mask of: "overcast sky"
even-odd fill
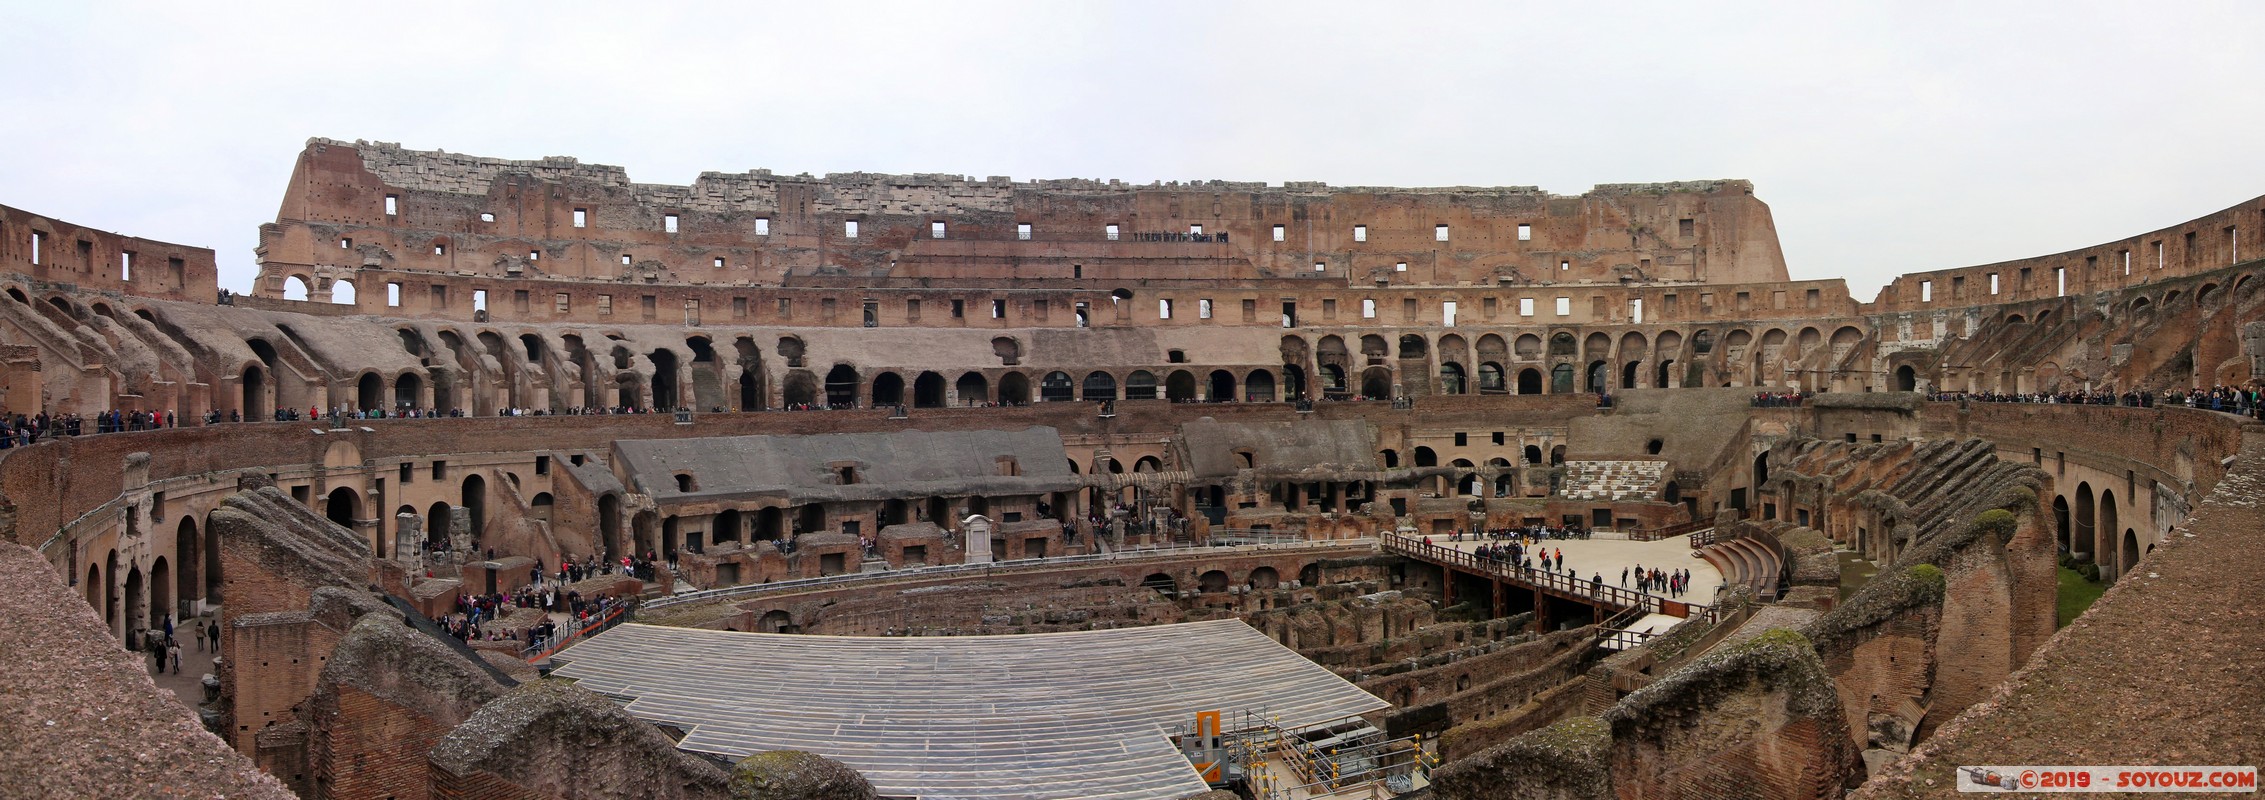
[[[223,287],[249,288],[257,224],[273,220],[296,154],[312,135],[519,159],[558,155],[627,167],[634,181],[685,184],[703,170],[938,172],[1040,178],[1318,180],[1337,185],[1534,185],[1570,195],[1602,183],[1745,177],[1772,208],[1794,278],[1844,277],[1862,300],[1895,274],[2056,252],[2116,239],[2205,214],[2264,193],[2265,4],[1901,3],[1870,9],[1839,3],[1586,3],[1431,5],[1412,3],[718,3],[719,9],[655,10],[656,3],[368,3],[318,10],[322,3],[8,3],[0,10],[13,34],[0,53],[0,203],[119,232],[215,248]]]

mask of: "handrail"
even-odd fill
[[[1522,568],[1503,560],[1481,558],[1470,552],[1429,543],[1420,539],[1396,534],[1386,534],[1379,541],[1383,549],[1424,560],[1479,572],[1502,581],[1520,585],[1532,590],[1549,592],[1572,599],[1588,601],[1617,610],[1631,609],[1682,617],[1714,614],[1713,610],[1703,605],[1683,603],[1667,597],[1605,584],[1600,581],[1571,578],[1559,573]]]
[[[630,613],[632,606],[624,605],[615,608],[595,621],[558,639],[547,649],[533,656],[524,658],[530,664],[549,659],[558,652],[581,639],[607,629],[621,621]]]
[[[1687,522],[1671,524],[1658,528],[1641,529],[1629,532],[1628,538],[1633,541],[1657,541],[1710,527],[1713,522],[1695,520]]]

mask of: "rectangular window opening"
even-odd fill
[[[1108,241],[1117,241],[1120,237],[1120,227],[1116,224],[1107,224],[1105,227],[1105,236]]]
[[[1172,318],[1172,300],[1168,299],[1159,299],[1158,316],[1159,320],[1168,320]]]
[[[1920,283],[1920,302],[1924,303],[1932,301],[1932,280],[1922,280]]]
[[[608,294],[602,294],[597,296],[596,301],[597,306],[596,310],[599,315],[612,315],[612,297]]]
[[[1017,223],[1016,230],[1018,240],[1031,240],[1033,233],[1033,227],[1031,223]]]
[[[965,301],[962,299],[953,299],[951,302],[950,316],[955,319],[961,319],[965,317]]]
[[[714,268],[722,269],[727,267],[727,262],[725,257],[714,257],[712,263]]]
[[[1529,297],[1527,298],[1520,298],[1518,302],[1519,316],[1532,317],[1535,313],[1535,300]]]
[[[1695,218],[1682,218],[1678,220],[1678,230],[1681,237],[1686,238],[1690,238],[1695,236]]]
[[[135,254],[130,251],[121,251],[121,280],[130,282],[133,278],[133,271]]]
[[[1367,242],[1367,225],[1354,225],[1353,236],[1355,242]]]
[[[676,233],[679,229],[679,217],[675,214],[668,214],[664,216],[663,224],[664,232],[671,233]]]
[[[1435,226],[1435,241],[1445,242],[1450,240],[1450,229],[1448,224],[1439,224]]]
[[[1377,301],[1373,299],[1363,299],[1361,315],[1363,319],[1374,319],[1377,315]]]
[[[770,235],[770,219],[766,217],[760,217],[755,220],[754,234],[758,236],[766,236]]]
[[[1517,237],[1519,241],[1531,241],[1532,237],[1532,224],[1522,223],[1517,226]]]
[[[1003,319],[1006,315],[1006,301],[1002,299],[993,299],[991,307],[991,317],[994,319]]]
[[[399,308],[401,304],[402,284],[398,282],[388,282],[386,295],[388,307]]]
[[[487,291],[483,289],[473,291],[473,310],[476,312],[487,310]]]
[[[575,208],[572,212],[572,227],[577,228],[583,228],[587,227],[587,210],[583,208]]]
[[[566,314],[571,312],[571,295],[567,293],[562,292],[554,294],[554,313],[559,314]]]
[[[1988,294],[1993,295],[1998,295],[2000,291],[1999,273],[1990,273],[1987,275],[1988,281]]]
[[[1396,262],[1395,267],[1395,272],[1405,272],[1408,270],[1408,266],[1407,262]]]
[[[944,221],[933,221],[931,224],[931,237],[934,239],[946,239],[947,223]]]
[[[1277,224],[1272,226],[1272,237],[1274,242],[1284,242],[1286,237],[1286,230],[1285,225]]]
[[[397,216],[399,213],[399,199],[398,195],[387,194],[384,198],[384,212],[386,216]]]
[[[1561,317],[1570,316],[1570,310],[1571,306],[1569,297],[1560,296],[1555,299],[1555,311],[1556,315]]]
[[[1204,299],[1199,299],[1199,319],[1211,319],[1213,316],[1213,305],[1211,299],[1206,298]]]
[[[859,237],[859,220],[846,220],[844,223],[844,232],[845,238],[854,239]]]

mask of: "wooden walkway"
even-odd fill
[[[626,624],[564,650],[552,674],[617,699],[640,718],[688,730],[681,749],[737,757],[760,751],[800,748],[842,761],[861,772],[882,795],[1013,800],[1176,798],[1208,789],[1166,734],[1191,724],[1197,711],[1260,711],[1292,730],[1384,709],[1388,705],[1235,619],[1114,630],[970,637],[854,637],[748,633]]]

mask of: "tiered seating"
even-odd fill
[[[1569,499],[1588,501],[1636,501],[1656,498],[1666,465],[1665,461],[1567,461],[1559,494]]]
[[[561,652],[554,674],[621,701],[640,718],[689,730],[680,748],[735,758],[763,750],[802,749],[840,760],[864,774],[882,795],[930,798],[1177,798],[1207,790],[1166,732],[1191,725],[1196,711],[1223,711],[1229,730],[1243,711],[1261,712],[1286,729],[1296,730],[1379,710],[1387,704],[1273,641],[1238,619],[1128,629],[1006,636],[884,638],[740,633],[627,624]]]
[[[1700,550],[1699,555],[1721,573],[1726,584],[1749,586],[1758,596],[1766,598],[1774,597],[1781,568],[1781,560],[1775,551],[1767,545],[1757,540],[1742,538],[1710,545]]]

